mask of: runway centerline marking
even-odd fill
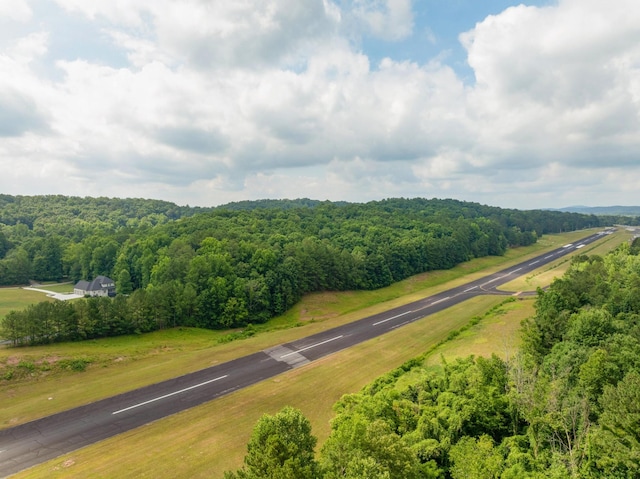
[[[203,382],[171,393],[137,404],[114,412],[111,415],[115,415],[144,405],[175,395],[185,392],[189,390],[197,388],[228,377],[228,374],[220,377]]]
[[[472,287],[467,289],[463,291],[465,293],[473,290],[477,288],[478,288],[478,286],[474,286]]]
[[[373,326],[375,326],[386,322],[392,320],[410,313],[414,311],[408,311],[403,313],[402,313],[392,317],[373,323]]]
[[[434,305],[450,299],[451,297],[449,296],[444,298],[443,298],[436,301],[430,304],[433,305]]]
[[[535,261],[531,263],[529,263],[529,266],[534,265],[540,262],[539,261],[538,259],[537,261]]]
[[[281,356],[280,357],[281,359],[287,357],[291,355],[296,354],[301,352],[321,345],[329,342],[334,341],[343,337],[343,335],[341,335],[336,337],[314,344],[306,347]]]

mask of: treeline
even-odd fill
[[[444,364],[439,372],[423,368],[421,357],[377,380],[357,394],[345,395],[336,405],[331,434],[316,460],[315,441],[307,420],[299,412],[288,408],[274,416],[265,416],[255,428],[242,469],[225,475],[229,478],[295,477],[300,478],[439,478],[443,479],[492,478],[509,479],[640,478],[640,255],[640,239],[631,248],[627,243],[605,257],[576,256],[567,274],[538,295],[535,315],[523,323],[523,346],[520,354],[505,361],[495,356],[488,359],[471,357]],[[293,431],[291,436],[284,433],[283,424]],[[288,444],[294,438],[299,447]]]
[[[0,243],[5,245],[4,257],[0,261],[0,284],[25,284],[28,280],[91,279],[103,274],[115,280],[117,292],[140,303],[145,325],[155,328],[178,325],[212,328],[227,328],[259,323],[284,312],[309,291],[375,289],[423,272],[450,268],[469,259],[491,255],[503,255],[507,247],[533,244],[541,234],[602,226],[602,220],[595,216],[545,211],[510,210],[451,200],[391,199],[367,204],[338,204],[299,199],[301,207],[294,207],[290,200],[283,200],[284,209],[276,208],[277,201],[255,202],[256,209],[234,210],[219,208],[213,211],[161,221],[154,225],[147,224],[158,213],[155,207],[166,208],[171,204],[152,202],[145,206],[146,215],[136,219],[147,226],[132,227],[125,212],[133,213],[137,209],[120,207],[121,214],[104,221],[72,223],[63,231],[53,225],[50,233],[45,225],[54,222],[54,217],[35,221],[33,230],[23,223],[1,226]],[[45,341],[66,338],[66,334],[52,332],[39,336]],[[67,221],[73,220],[72,208],[61,208]],[[103,201],[112,208],[130,200]],[[103,218],[100,208],[96,206],[95,218]],[[133,330],[148,330],[135,324]],[[109,318],[98,322],[108,324]]]

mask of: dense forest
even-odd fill
[[[426,478],[457,479],[640,478],[640,238],[631,246],[625,244],[606,256],[576,256],[564,278],[555,280],[547,291],[539,291],[534,316],[523,323],[523,346],[519,354],[506,360],[496,357],[462,359],[443,364],[439,371],[422,368],[423,358],[417,358],[365,387],[360,393],[346,395],[336,404],[331,435],[316,456],[316,441],[309,422],[298,410],[286,408],[274,416],[266,415],[257,423],[249,443],[243,469],[225,474],[226,479],[291,478],[342,478],[397,479]]]
[[[104,275],[114,278],[120,298],[116,301],[94,299],[66,304],[40,304],[8,316],[3,323],[4,335],[20,345],[143,332],[180,325],[210,328],[228,328],[260,323],[287,310],[307,292],[331,290],[375,289],[429,270],[447,269],[472,258],[503,254],[508,247],[532,244],[540,235],[611,224],[620,218],[547,211],[518,211],[453,200],[392,199],[362,204],[320,202],[311,200],[271,200],[237,203],[211,210],[176,206],[162,201],[127,199],[47,197],[11,197],[0,195],[0,285],[25,284],[30,280],[45,281],[65,279],[72,282]]]

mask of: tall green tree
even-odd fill
[[[236,472],[225,472],[225,479],[315,479],[320,478],[319,468],[314,456],[314,449],[318,440],[311,434],[311,425],[307,418],[298,410],[291,407],[286,407],[275,415],[265,415],[259,420],[254,429],[247,450],[247,454],[244,459],[244,467]]]

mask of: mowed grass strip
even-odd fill
[[[330,432],[330,421],[333,416],[332,405],[345,393],[356,392],[376,378],[442,341],[453,331],[466,325],[471,317],[484,314],[487,310],[503,301],[504,297],[486,296],[476,298],[393,331],[385,335],[227,396],[97,444],[66,455],[15,475],[15,479],[38,478],[142,478],[221,478],[224,471],[240,467],[252,429],[258,419],[265,413],[273,414],[286,405],[298,408],[309,418],[321,446]]]

